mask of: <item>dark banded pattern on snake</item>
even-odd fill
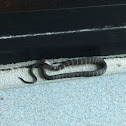
[[[41,64],[37,64],[33,65],[29,72],[30,74],[33,78],[33,82],[28,82],[24,80],[21,77],[20,79],[24,82],[30,84],[32,84],[36,82],[37,81],[37,77],[33,74],[33,69],[37,67],[39,67],[41,69],[44,79],[48,80],[52,80],[65,78],[80,77],[85,77],[98,76],[104,74],[106,72],[107,66],[106,61],[105,63],[104,59],[96,57],[85,57],[87,58],[82,58],[78,59],[68,60],[63,62],[57,66],[51,65],[50,64],[45,61],[47,60],[42,60],[42,63]],[[58,71],[65,68],[65,67],[77,65],[83,65],[85,64],[95,64],[99,66],[100,68],[98,70],[90,71],[72,72],[74,73],[65,73],[56,75],[52,75],[52,76],[46,74],[45,69],[45,68],[49,69],[53,71]]]

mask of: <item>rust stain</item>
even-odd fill
[[[116,65],[119,67],[122,65],[118,64]]]
[[[0,100],[3,100],[5,98],[0,98]]]

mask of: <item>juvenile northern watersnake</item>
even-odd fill
[[[41,69],[44,79],[49,80],[60,79],[65,78],[80,77],[85,77],[98,76],[104,74],[106,72],[107,66],[106,61],[105,63],[104,59],[96,57],[85,57],[87,58],[82,58],[78,59],[68,60],[63,62],[57,66],[52,65],[46,60],[42,60],[42,62],[40,63],[34,64],[29,70],[30,75],[33,77],[33,82],[28,82],[19,77],[24,83],[32,84],[36,82],[37,81],[37,77],[33,74],[33,69],[37,67],[39,67]],[[74,73],[65,73],[56,75],[52,75],[52,76],[46,74],[45,69],[46,68],[51,69],[49,70],[57,71],[63,69],[68,66],[79,65],[83,65],[85,64],[95,64],[99,66],[100,68],[98,70],[90,71],[72,72]]]

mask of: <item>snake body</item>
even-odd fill
[[[31,67],[29,72],[30,74],[33,78],[33,82],[28,82],[24,80],[21,78],[20,78],[23,82],[31,84],[35,83],[37,81],[37,77],[33,74],[33,69],[37,67],[39,67],[41,69],[43,76],[46,80],[52,80],[65,78],[80,77],[85,77],[98,76],[104,74],[106,72],[107,66],[106,61],[105,63],[104,59],[96,57],[85,57],[87,58],[82,58],[78,59],[68,60],[63,62],[57,66],[51,65],[47,63],[46,64],[46,60],[42,60],[42,63],[40,64],[35,64]],[[90,71],[72,72],[74,73],[66,73],[55,75],[50,76],[46,74],[45,69],[46,68],[47,68],[53,71],[58,71],[65,68],[65,67],[77,65],[83,65],[86,64],[95,64],[99,66],[100,68],[98,70]]]

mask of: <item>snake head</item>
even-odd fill
[[[54,64],[48,60],[44,59],[41,60],[42,64],[52,66]]]

